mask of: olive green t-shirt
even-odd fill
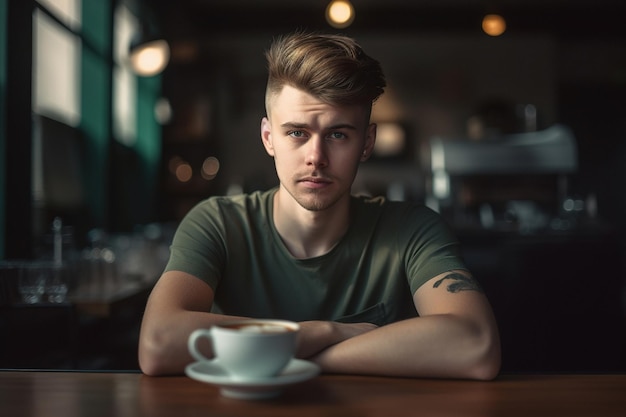
[[[171,254],[166,270],[184,271],[205,281],[216,292],[212,312],[251,317],[290,319],[295,321],[314,320],[328,320],[352,322],[370,322],[381,325],[417,315],[411,295],[430,278],[453,269],[466,269],[459,255],[458,243],[438,214],[421,204],[387,201],[383,198],[352,197],[351,222],[348,231],[334,248],[322,256],[299,260],[290,254],[276,230],[272,217],[274,189],[244,195],[210,197],[193,208],[181,222],[172,243]]]

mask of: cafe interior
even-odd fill
[[[192,206],[205,198],[270,188],[277,184],[273,163],[262,147],[258,127],[264,114],[265,64],[263,53],[275,36],[298,29],[349,34],[381,63],[389,82],[385,93],[375,104],[371,120],[379,125],[375,155],[361,166],[352,192],[422,203],[441,213],[462,242],[464,259],[489,296],[501,331],[504,373],[557,372],[626,372],[626,3],[621,0],[359,0],[341,1],[319,0],[0,0],[0,362],[0,369],[137,370],[137,339],[145,301],[167,260],[175,227]],[[331,3],[338,3],[352,14],[331,14]],[[26,281],[38,271],[49,274],[45,282]],[[141,67],[140,52],[149,55],[147,66]]]

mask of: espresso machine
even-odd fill
[[[544,130],[522,133],[509,134],[479,141],[433,137],[429,142],[426,154],[426,204],[440,213],[456,228],[532,232],[547,228],[564,227],[557,224],[564,207],[573,211],[581,209],[580,201],[570,199],[570,177],[578,171],[578,158],[575,137],[567,126],[556,124]]]

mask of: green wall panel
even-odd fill
[[[107,186],[108,165],[110,154],[109,142],[111,137],[111,84],[110,65],[107,60],[95,54],[91,50],[83,48],[81,94],[82,99],[81,110],[82,114],[81,129],[85,137],[87,154],[86,188],[88,193],[89,207],[96,225],[102,226],[106,223],[108,199]]]

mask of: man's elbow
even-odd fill
[[[141,372],[149,376],[159,376],[178,373],[172,369],[171,357],[167,354],[167,350],[164,346],[164,341],[160,341],[155,337],[147,337],[146,335],[142,335],[139,342],[138,353],[138,361]]]
[[[483,381],[489,381],[495,379],[499,374],[501,367],[501,348],[499,338],[497,334],[486,337],[479,343],[481,348],[477,349],[477,354],[472,364],[469,369],[468,376],[471,379]]]
[[[501,364],[499,356],[498,358],[489,358],[482,361],[474,367],[469,376],[470,380],[471,379],[482,381],[489,381],[494,379],[499,375]]]
[[[162,369],[163,368],[160,362],[156,356],[140,348],[138,356],[139,367],[142,373],[149,376],[157,376],[165,374]]]
[[[163,366],[158,354],[155,350],[150,348],[146,346],[147,342],[140,342],[138,352],[138,359],[139,367],[142,373],[149,376],[158,376],[163,374]]]

